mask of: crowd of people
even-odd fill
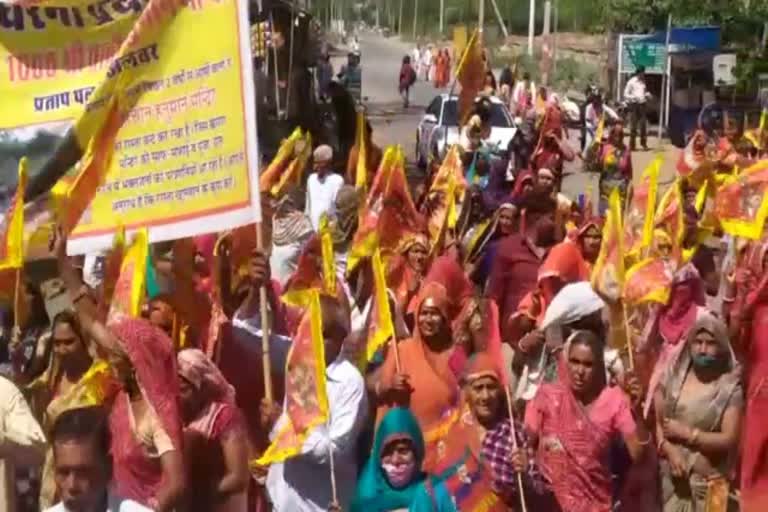
[[[512,72],[487,79],[462,131],[461,144],[430,162],[425,181],[409,189],[392,177],[392,159],[375,144],[370,124],[352,151],[347,169],[333,169],[334,148],[322,144],[313,149],[312,170],[301,183],[275,197],[264,193],[264,249],[238,230],[153,245],[141,316],[108,315],[114,278],[113,253],[77,258],[66,256],[66,235],[58,229],[50,243],[70,305],[49,317],[39,289],[31,283],[24,288],[26,313],[12,330],[14,312],[6,316],[7,362],[0,384],[0,509],[11,512],[252,511],[414,511],[711,512],[768,510],[768,435],[762,424],[768,409],[766,237],[748,242],[702,226],[709,217],[697,201],[697,183],[768,158],[768,133],[727,129],[719,140],[699,131],[682,159],[689,165],[672,187],[680,187],[683,234],[669,232],[671,222],[664,216],[641,257],[661,262],[669,281],[662,299],[628,307],[595,287],[594,272],[606,250],[603,215],[617,189],[625,206],[632,200],[632,147],[625,143],[622,121],[606,118],[598,98],[588,108],[592,136],[583,153],[570,147],[557,95]],[[337,293],[324,293],[320,302],[328,422],[310,427],[294,455],[266,465],[257,461],[292,419],[286,405],[297,368],[285,364],[308,311],[281,302],[282,292],[295,286],[307,264],[316,269],[325,221],[329,219]],[[368,218],[390,208],[398,220],[383,234],[386,295],[394,333],[361,365],[354,348],[366,342],[383,306],[377,303],[375,256],[353,251]],[[500,94],[525,124],[504,152],[489,149],[490,102],[483,94]],[[597,196],[568,197],[561,188],[565,164],[579,161],[601,177]],[[441,49],[433,60],[414,55],[416,74],[446,82],[451,58]],[[462,202],[453,206],[447,182],[462,181]],[[360,158],[365,158],[366,184],[358,182]],[[262,353],[265,332],[270,352]]]

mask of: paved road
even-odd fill
[[[374,131],[374,138],[379,145],[384,146],[394,144],[402,145],[408,158],[413,158],[415,151],[415,138],[416,128],[425,108],[434,96],[443,91],[435,89],[431,83],[420,80],[416,83],[411,92],[411,107],[404,109],[397,90],[397,80],[402,57],[410,52],[411,46],[402,42],[396,37],[385,38],[374,33],[363,33],[360,38],[363,73],[363,97]],[[597,191],[596,178],[581,172],[581,161],[566,166],[566,177],[563,184],[564,191],[573,196],[585,192],[591,182],[593,190]],[[665,152],[665,162],[661,176],[662,182],[669,182],[673,176],[677,150],[669,146],[665,146],[656,150]],[[655,155],[655,151],[649,152],[638,152],[633,155],[633,164],[636,180]],[[334,66],[337,70],[344,63],[345,58],[334,58]],[[573,147],[577,147],[577,133],[572,133],[571,140]],[[658,147],[658,141],[654,138],[650,138],[649,143],[652,147]]]

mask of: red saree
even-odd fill
[[[751,312],[752,320],[746,336],[748,342],[745,372],[746,376],[746,407],[743,425],[741,452],[741,506],[743,512],[760,512],[768,510],[768,431],[765,427],[765,419],[768,415],[768,277],[764,276],[761,282],[754,291],[747,296],[746,305]],[[758,271],[758,275],[765,271],[763,263],[768,243],[756,251],[759,256],[753,263],[753,272]]]

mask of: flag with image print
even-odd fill
[[[591,278],[591,284],[595,291],[605,298],[614,302],[620,299],[625,277],[623,241],[624,235],[622,227],[621,201],[619,188],[614,188],[609,197],[609,205],[603,230],[602,243],[599,254],[592,271]]]
[[[644,170],[640,182],[633,187],[632,196],[627,206],[627,211],[625,215],[625,227],[624,247],[630,255],[637,255],[652,244],[653,224],[658,188],[658,177],[663,158],[659,156]]]
[[[142,228],[135,232],[132,242],[125,251],[120,267],[120,273],[115,284],[107,320],[108,325],[125,317],[140,317],[142,306],[146,297],[146,270],[149,248],[147,228]]]
[[[622,298],[627,306],[634,306],[650,302],[666,304],[668,300],[672,282],[672,276],[668,267],[663,260],[656,258],[646,258],[627,269]]]
[[[765,222],[768,212],[768,160],[761,160],[737,175],[731,177],[722,185],[718,189],[715,196],[715,213],[724,231],[731,235],[756,240],[760,239],[763,235]]]
[[[265,466],[283,461],[299,455],[309,434],[316,428],[326,423],[329,418],[329,409],[326,385],[326,370],[320,297],[320,291],[315,288],[299,292],[304,311],[288,355],[285,370],[285,410],[278,422],[272,442],[262,456],[252,463],[259,466]]]

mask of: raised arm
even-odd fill
[[[83,330],[88,334],[88,338],[103,349],[113,353],[122,353],[118,341],[102,322],[98,321],[97,305],[90,293],[90,289],[85,285],[66,254],[66,247],[67,239],[61,228],[57,226],[53,246],[53,251],[57,258],[60,277],[63,281],[78,315]]]

